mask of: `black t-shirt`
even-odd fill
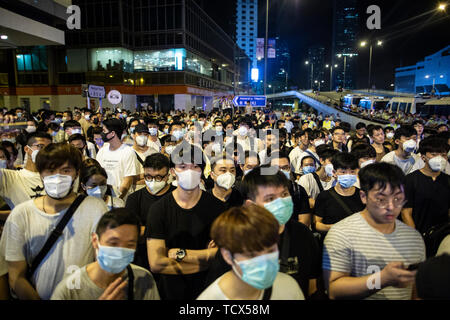
[[[126,204],[126,208],[131,212],[137,214],[138,217],[142,226],[146,226],[147,218],[149,212],[149,208],[156,202],[168,193],[170,193],[177,188],[171,185],[170,185],[169,189],[164,195],[160,196],[153,195],[148,191],[146,187],[143,188],[131,194],[127,199]]]
[[[328,190],[322,191],[318,196],[315,202],[314,214],[323,219],[321,223],[328,224],[334,224],[349,216],[354,213],[362,211],[366,206],[361,202],[359,189],[355,188],[354,194],[350,196],[342,196],[337,193],[334,188]],[[349,212],[332,196],[332,192],[340,198],[347,206],[351,212]]]
[[[158,196],[152,195],[145,187],[131,194],[127,199],[125,207],[132,213],[136,214],[142,226],[146,226],[147,218],[149,212],[149,208],[156,202],[169,193],[173,191],[177,187],[170,185],[169,189],[164,195]],[[146,269],[150,270],[148,259],[146,241],[143,236],[139,241],[135,254],[135,257],[133,263]]]
[[[290,186],[289,191],[291,195],[294,205],[294,209],[293,214],[291,218],[293,220],[298,221],[298,215],[301,214],[309,214],[311,213],[311,209],[309,203],[309,198],[307,193],[305,189],[301,186],[295,183],[291,183]]]
[[[319,246],[311,231],[304,225],[296,221],[291,220],[286,223],[284,232],[280,236],[279,248],[280,256],[280,272],[288,274],[294,278],[298,283],[306,298],[309,293],[309,280],[318,278],[321,274],[321,260],[322,258]],[[219,249],[209,269],[204,286],[205,289],[218,278],[233,268],[224,261]]]
[[[412,215],[417,230],[422,234],[434,226],[444,224],[449,221],[448,213],[450,205],[450,176],[442,172],[441,172],[434,182],[431,177],[424,175],[419,169],[407,175],[406,180],[405,192],[408,202],[403,208],[413,208]]]
[[[244,200],[241,194],[237,189],[233,187],[230,195],[226,202],[223,202],[224,205],[226,209],[227,210],[232,207],[238,207],[244,204]],[[214,196],[212,189],[208,189],[207,192],[212,195]]]
[[[206,192],[202,192],[201,197],[197,204],[191,209],[184,209],[179,206],[174,198],[173,193],[168,194],[152,205],[149,211],[145,236],[149,238],[165,240],[166,249],[179,248],[194,250],[201,250],[206,249],[210,241],[210,229],[213,222],[225,209],[224,204],[213,196]],[[195,300],[202,291],[206,275],[206,271],[188,275],[173,275],[159,274],[158,288],[161,298],[165,300],[182,300],[180,299]]]

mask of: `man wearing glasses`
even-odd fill
[[[366,208],[361,212],[355,213],[332,226],[324,241],[323,262],[323,270],[325,283],[330,299],[408,300],[416,297],[414,285],[416,271],[414,265],[425,260],[425,246],[421,236],[416,230],[397,220],[406,201],[404,188],[405,184],[405,177],[401,169],[396,166],[385,163],[375,163],[367,166],[360,170],[359,175],[361,186],[360,197]]]
[[[39,132],[30,133],[27,137],[27,143],[24,149],[27,155],[27,160],[23,170],[18,170],[0,169],[0,194],[11,209],[20,204],[33,198],[41,196],[45,194],[42,181],[35,165],[36,157],[40,150],[52,142],[52,137],[46,133],[38,131]]]
[[[176,189],[169,181],[169,174],[170,160],[164,154],[156,153],[149,156],[147,156],[143,164],[144,170],[144,178],[146,187],[139,190],[133,193],[127,198],[126,207],[131,212],[135,213],[140,220],[141,230],[141,238],[136,251],[134,263],[142,267],[149,269],[145,239],[143,237],[148,215],[149,209],[153,204],[167,194]]]

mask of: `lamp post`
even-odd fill
[[[338,66],[337,64],[331,65],[331,66],[327,64],[326,67],[326,68],[330,68],[330,91],[332,91],[333,85],[333,68],[337,68]]]
[[[313,73],[314,67],[313,63],[311,63],[311,91],[313,88],[313,75],[314,75]],[[306,61],[305,64],[306,65],[310,64],[310,62],[308,61]]]
[[[346,82],[346,75],[347,61],[347,57],[353,58],[351,57],[356,56],[359,54],[353,53],[349,53],[351,54],[345,53],[341,53],[336,55],[338,56],[336,57],[340,58],[344,57],[344,62],[343,79],[343,84],[342,89],[345,90]]]
[[[372,65],[373,47],[373,43],[370,43],[370,51],[369,64],[369,68],[368,85],[368,90],[370,93],[371,81],[371,71]],[[362,41],[360,44],[361,47],[366,47],[368,43],[366,42],[368,41]],[[382,46],[383,42],[381,41],[377,41],[377,46]]]
[[[266,0],[266,17],[265,36],[265,54],[264,59],[265,57],[264,76],[264,95],[266,95],[266,91],[267,73],[267,69],[268,49],[268,29],[269,9],[269,0]]]

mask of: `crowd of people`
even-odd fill
[[[87,300],[230,300],[425,299],[449,299],[450,220],[450,135],[446,121],[435,135],[424,135],[424,123],[420,118],[401,126],[396,119],[388,126],[357,124],[355,128],[336,117],[308,112],[274,112],[268,109],[214,109],[210,111],[173,111],[169,114],[144,110],[138,112],[106,109],[102,112],[77,108],[60,112],[44,110],[31,114],[20,108],[0,111],[1,134],[0,155],[0,233],[0,299]]]

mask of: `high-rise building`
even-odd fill
[[[310,68],[309,73],[309,84],[312,84],[313,89],[319,89],[319,82],[320,84],[320,89],[323,90],[326,79],[325,76],[325,48],[322,46],[315,46],[308,49],[308,63]]]
[[[236,41],[239,47],[244,50],[247,55],[251,59],[253,68],[257,68],[256,48],[257,44],[256,41],[258,34],[258,0],[237,0],[236,13]]]
[[[334,17],[333,32],[332,55],[332,59],[331,63],[338,63],[342,66],[334,72],[333,87],[340,86],[350,89],[354,89],[356,81],[356,58],[346,58],[346,62],[345,71],[343,60],[338,60],[337,55],[349,54],[353,54],[356,52],[357,44],[357,34],[359,26],[359,15],[357,7],[357,0],[334,0]]]
[[[278,37],[271,40],[275,43],[276,58],[268,58],[268,74],[267,81],[270,86],[267,91],[270,93],[275,92],[279,92],[284,91],[289,89],[289,80],[292,76],[291,71],[291,57],[289,49],[287,42],[283,40]]]

